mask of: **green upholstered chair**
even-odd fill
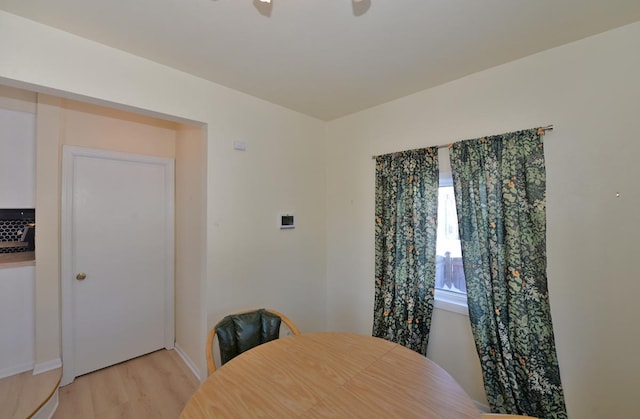
[[[284,315],[277,311],[269,309],[259,309],[232,314],[225,317],[212,328],[208,335],[206,351],[208,375],[211,375],[215,370],[214,348],[215,340],[218,341],[220,360],[220,365],[224,364],[240,354],[254,347],[279,338],[281,323],[285,323],[291,334],[296,335],[300,333],[297,327]]]

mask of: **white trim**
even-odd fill
[[[153,160],[165,166],[165,177],[164,181],[165,191],[165,196],[167,197],[166,216],[167,224],[165,234],[165,271],[167,275],[164,282],[165,286],[165,348],[169,350],[174,349],[175,337],[175,316],[174,312],[175,308],[175,205],[175,163],[174,159],[166,158],[153,158]]]
[[[73,146],[63,145],[62,154],[61,240],[61,281],[62,321],[62,359],[64,366],[61,382],[62,386],[69,384],[75,379],[73,319],[72,305],[73,297],[72,283],[67,279],[72,277],[72,258],[73,254],[71,229],[73,217],[72,211],[74,158],[78,156],[131,161],[149,164],[161,165],[165,167],[165,174],[164,185],[167,198],[166,216],[167,224],[165,234],[165,259],[166,263],[165,294],[165,349],[173,349],[175,340],[174,293],[174,258],[175,254],[174,247],[175,199],[174,195],[175,169],[174,159]]]
[[[71,259],[72,251],[71,247],[72,203],[72,181],[73,177],[72,158],[72,151],[63,145],[63,150],[61,182],[61,243],[60,248],[61,256],[61,275],[60,279],[61,295],[61,311],[62,347],[62,357],[65,367],[62,374],[61,383],[62,386],[69,384],[73,381],[75,377],[73,341],[73,334],[72,291],[71,284],[66,280],[71,274]]]
[[[195,364],[176,342],[173,348],[176,352],[198,380],[201,381],[202,379],[200,373],[200,371]]]
[[[56,390],[49,399],[32,417],[32,419],[51,419],[55,413],[58,407],[59,403],[59,391],[57,388]]]
[[[440,289],[436,289],[434,299],[434,308],[449,311],[468,316],[467,296],[464,294],[458,293]]]
[[[0,370],[0,379],[11,376],[19,374],[33,369],[33,362],[25,363],[5,368]]]
[[[33,369],[33,375],[36,375],[62,367],[62,362],[60,358],[55,359],[36,364]]]

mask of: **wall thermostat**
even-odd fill
[[[280,214],[280,229],[293,229],[295,228],[295,224],[294,215],[290,213],[285,213],[287,214]]]

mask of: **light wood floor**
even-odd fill
[[[200,383],[175,351],[161,350],[144,356],[76,378],[73,383],[59,389],[59,406],[53,417],[55,419],[73,419],[146,418],[159,418],[176,419],[192,394],[196,391]]]
[[[30,371],[0,379],[0,418],[23,419],[32,415],[53,393],[59,384],[61,376],[61,367],[60,368],[36,375]]]

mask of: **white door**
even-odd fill
[[[173,159],[168,159],[65,146],[63,150],[62,270],[63,324],[63,384],[70,382],[77,376],[163,348],[173,348],[174,335],[173,322],[173,208],[174,192]]]

